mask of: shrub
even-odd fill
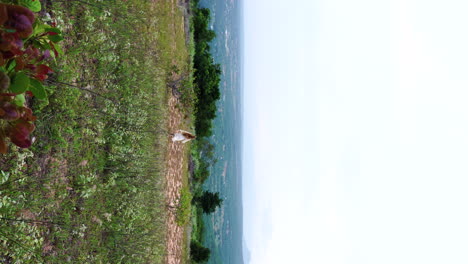
[[[211,250],[202,246],[199,242],[195,241],[192,240],[190,246],[190,255],[192,260],[198,263],[202,263],[208,261],[210,257],[211,251]]]

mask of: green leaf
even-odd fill
[[[62,41],[64,38],[60,35],[49,35],[47,36],[49,40],[55,43]]]
[[[11,82],[10,89],[13,93],[18,93],[16,94],[24,93],[28,88],[30,83],[30,79],[26,74],[22,72],[18,72],[13,78]]]
[[[40,44],[42,45],[42,46],[44,50],[52,50],[52,48],[51,44],[54,44],[51,42],[45,42]]]
[[[50,44],[47,42],[41,41],[43,42],[39,41],[32,41],[32,42],[34,46],[35,47],[42,50],[46,50],[49,49],[50,51],[51,47]]]
[[[9,72],[15,68],[16,66],[16,60],[11,60],[6,66],[6,71]]]
[[[37,19],[34,23],[33,35],[38,35],[44,33],[46,28],[48,28],[48,25],[47,24],[39,23]]]
[[[18,106],[24,106],[24,105],[26,101],[24,93],[16,95],[13,101],[14,104]]]
[[[0,171],[0,184],[3,184],[7,182],[10,176],[10,173],[2,171]]]
[[[38,12],[41,11],[41,4],[39,0],[19,0],[19,4],[28,8],[32,11],[34,12]]]
[[[56,43],[64,39],[62,33],[60,29],[53,27],[49,27],[45,29],[45,32],[49,32],[56,33],[56,35],[47,35],[48,39]]]
[[[55,45],[54,46],[54,47],[57,52],[60,56],[63,56],[64,55],[63,51],[60,46],[59,44]]]
[[[47,94],[44,87],[42,83],[35,79],[30,79],[30,83],[29,90],[33,93],[36,98],[41,99],[45,99],[47,98]]]
[[[60,35],[62,34],[62,33],[60,29],[55,27],[46,27],[45,30],[45,32],[51,32],[56,33]]]

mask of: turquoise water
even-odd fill
[[[214,132],[211,138],[216,147],[215,151],[218,161],[211,171],[211,175],[205,184],[205,188],[211,191],[217,191],[224,200],[223,205],[213,214],[204,217],[206,229],[205,246],[211,249],[212,253],[209,263],[216,264],[243,264],[242,251],[242,219],[242,186],[241,147],[242,137],[241,70],[241,2],[237,0],[202,0],[199,5],[210,9],[212,14],[212,28],[218,35],[211,45],[211,49],[216,62],[220,64],[223,74],[220,86],[221,92],[221,98],[218,104],[218,110],[217,117],[214,121]]]

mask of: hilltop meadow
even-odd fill
[[[222,202],[217,195],[204,191],[201,186],[209,175],[209,168],[215,161],[208,138],[211,134],[211,122],[214,117],[219,93],[220,67],[212,59],[208,43],[216,36],[208,27],[210,16],[208,9],[198,8],[198,1],[94,0],[41,1],[37,0],[0,0],[0,153],[0,263],[203,263],[209,256],[209,250],[203,247],[203,226],[201,215],[215,210]],[[169,135],[175,128],[197,132],[198,139],[188,144],[173,143]]]

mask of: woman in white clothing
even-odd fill
[[[178,130],[174,133],[170,134],[172,137],[172,141],[175,142],[180,142],[185,143],[191,140],[196,138],[196,136],[189,132],[182,130]]]

